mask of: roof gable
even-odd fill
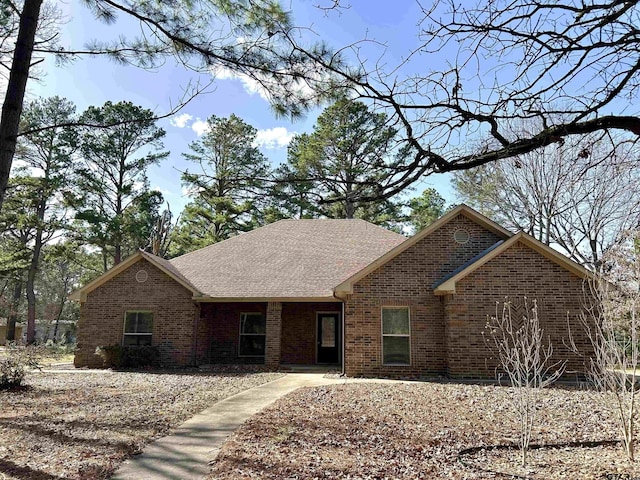
[[[334,288],[336,295],[352,293],[354,284],[366,276],[392,260],[458,216],[462,215],[505,240],[514,234],[465,204],[463,204],[453,209],[425,228],[399,245],[387,252]]]
[[[191,283],[166,260],[162,258],[140,250],[113,267],[106,272],[83,287],[73,292],[69,297],[72,300],[83,302],[86,301],[87,295],[91,292],[107,282],[139,261],[144,259],[166,274],[195,295],[200,295],[200,293]]]
[[[437,295],[445,295],[455,293],[457,283],[481,267],[507,250],[518,242],[523,244],[536,251],[551,261],[577,276],[584,278],[594,278],[594,274],[577,263],[548,246],[523,232],[518,232],[506,241],[489,249],[472,262],[452,274],[438,282],[434,286],[434,293]]]

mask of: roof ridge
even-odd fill
[[[250,235],[259,230],[263,233],[265,228],[273,227],[277,224],[285,222],[302,222],[311,221],[315,222],[320,221],[357,221],[384,231],[386,233],[394,234],[405,239],[407,238],[403,235],[389,229],[363,219],[356,218],[344,219],[321,218],[307,219],[285,218],[253,229],[245,232],[241,232],[234,236],[221,241],[219,241],[168,260],[172,265],[174,260],[182,259],[195,253],[200,253],[217,245],[248,235]]]
[[[233,236],[223,240],[208,245],[192,251],[173,258],[168,260],[171,263],[175,260],[184,258],[191,255],[211,248],[217,245],[239,238],[243,236],[252,234],[257,231],[274,225],[290,219],[281,219],[274,222],[249,230],[245,232],[241,232]]]

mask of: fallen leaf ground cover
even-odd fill
[[[179,372],[127,372],[31,373],[26,380],[26,388],[12,391],[0,391],[0,479],[50,480],[55,479],[105,479],[128,457],[140,451],[145,444],[168,433],[187,419],[221,399],[274,379],[281,375],[276,373],[244,372],[236,370],[231,372],[220,371],[211,373]]]
[[[519,453],[515,450],[490,450],[490,446],[516,443],[518,432],[512,409],[513,389],[507,387],[435,383],[363,384],[358,383],[303,389],[288,395],[249,420],[225,443],[208,479],[424,479],[441,478],[464,479],[508,478],[555,479],[599,479],[616,480],[640,478],[640,467],[626,460],[619,445],[584,448],[565,446],[532,450],[527,468],[519,467]],[[565,388],[553,388],[542,391],[533,441],[540,444],[562,444],[570,442],[611,440],[617,438],[617,427],[606,404],[611,399],[599,393]],[[484,446],[489,448],[460,457],[460,452],[467,448]]]

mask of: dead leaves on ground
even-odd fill
[[[458,453],[467,447],[514,443],[517,437],[516,421],[512,414],[513,390],[505,387],[450,384],[413,383],[409,384],[349,384],[300,390],[286,397],[245,423],[223,448],[209,479],[421,479],[440,478],[463,479],[509,478],[491,472],[502,472],[538,479],[601,479],[612,473],[640,476],[640,467],[627,462],[618,447],[543,449],[531,453],[531,464],[525,469],[518,467],[519,451],[481,451],[465,460],[466,466],[458,461]],[[598,393],[567,389],[550,389],[542,392],[534,437],[535,443],[553,443],[616,438],[616,426],[602,402],[607,399]]]
[[[258,373],[239,373],[192,374],[181,372],[153,372],[137,373],[104,371],[100,373],[66,373],[56,374],[34,373],[28,377],[28,388],[20,391],[0,392],[0,478],[37,480],[55,478],[91,480],[107,478],[124,459],[141,451],[144,445],[156,438],[164,435],[190,417],[221,399],[278,377],[280,374]]]

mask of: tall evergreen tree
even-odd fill
[[[208,130],[200,139],[190,144],[190,151],[183,156],[197,165],[195,171],[185,171],[182,177],[183,185],[189,190],[192,200],[186,207],[174,232],[173,254],[184,253],[228,238],[238,233],[254,228],[257,216],[258,202],[264,197],[269,169],[268,161],[254,144],[257,130],[235,115],[225,118],[212,116],[207,120]]]
[[[3,304],[7,319],[7,332],[6,339],[11,342],[16,340],[16,324],[25,286],[25,278],[31,264],[32,253],[30,247],[36,234],[37,187],[39,183],[37,179],[23,173],[14,176],[9,183],[6,194],[6,208],[0,212],[0,231],[2,235],[2,241],[0,245],[0,273],[7,282],[11,292],[8,298],[4,298]]]
[[[103,256],[103,266],[105,270],[112,264],[119,264],[126,250],[145,247],[151,227],[155,221],[161,201],[161,193],[150,191],[147,176],[147,168],[158,163],[169,154],[162,150],[165,131],[157,126],[153,112],[128,102],[107,102],[101,107],[89,107],[82,115],[80,121],[89,124],[112,124],[110,128],[83,128],[81,135],[81,161],[76,173],[76,190],[71,202],[76,209],[80,236],[85,242],[101,249]]]
[[[62,191],[66,186],[73,170],[73,154],[77,146],[77,135],[74,129],[62,126],[43,130],[37,130],[43,126],[68,124],[74,120],[75,106],[70,101],[57,97],[33,101],[25,107],[22,121],[25,128],[34,131],[29,135],[21,137],[18,153],[19,157],[33,175],[34,189],[33,189],[35,212],[33,219],[35,232],[33,242],[30,246],[31,256],[25,284],[27,300],[27,343],[33,343],[35,339],[36,302],[35,283],[41,259],[42,247],[54,237],[64,223],[67,212],[60,200]]]
[[[445,206],[446,202],[444,198],[433,188],[426,188],[420,196],[410,199],[408,205],[410,209],[409,218],[409,222],[416,232],[418,232],[426,227],[442,216],[445,212],[446,208]]]
[[[318,104],[315,93],[309,98],[295,93],[309,91],[297,72],[311,69],[313,61],[291,49],[288,38],[291,27],[290,14],[274,0],[226,0],[155,2],[128,0],[87,0],[82,2],[98,21],[111,25],[112,36],[104,36],[85,45],[58,45],[56,32],[50,33],[43,20],[46,3],[41,0],[25,0],[21,2],[0,2],[0,35],[15,25],[13,48],[4,64],[9,71],[8,83],[0,117],[0,209],[2,203],[16,147],[16,139],[22,132],[18,127],[30,71],[34,63],[32,56],[54,55],[58,60],[67,61],[99,55],[111,58],[119,63],[153,70],[172,57],[188,69],[207,74],[217,70],[232,71],[249,77],[269,88],[274,108],[283,113],[299,114],[308,106]],[[326,46],[322,44],[316,49],[319,55],[329,57]],[[331,85],[326,82],[326,92],[331,92]],[[139,27],[131,31],[131,21]],[[338,65],[338,56],[333,55],[334,63]],[[123,17],[127,23],[118,23]],[[292,97],[297,97],[300,101],[292,101]]]
[[[288,164],[279,170],[280,180],[289,184],[288,191],[292,193],[290,201],[302,212],[312,215],[322,215],[333,218],[362,218],[377,223],[385,223],[390,211],[392,216],[400,216],[400,207],[390,200],[379,200],[379,194],[385,190],[390,168],[409,154],[407,149],[396,150],[396,130],[387,125],[387,115],[371,112],[365,104],[342,98],[324,111],[319,117],[312,133],[297,135],[290,144],[288,152]]]

